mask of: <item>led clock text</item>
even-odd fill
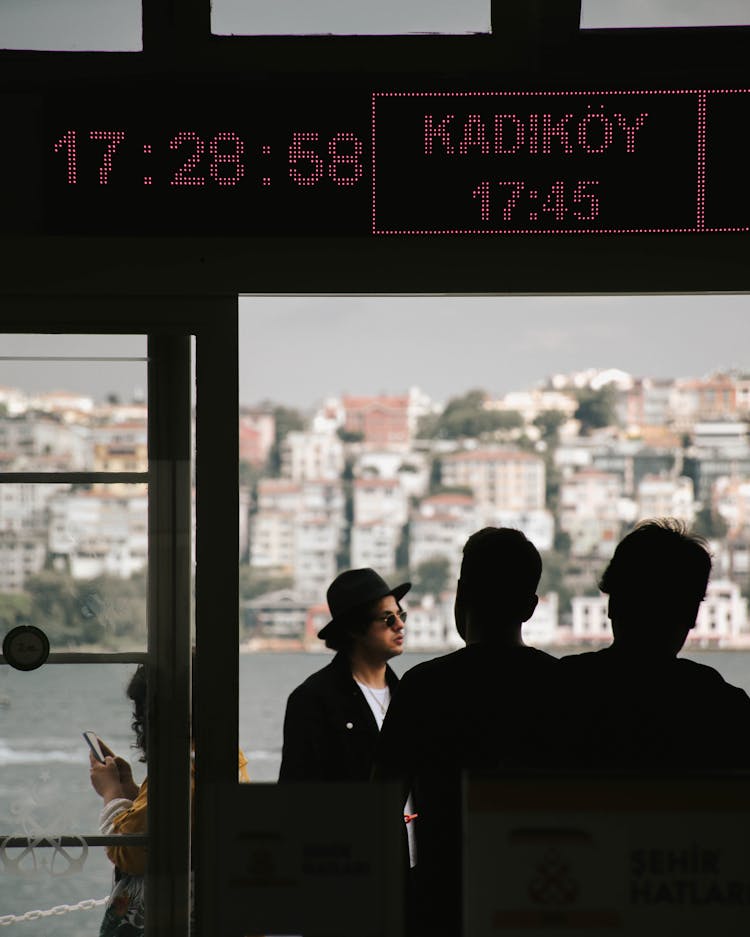
[[[178,132],[169,139],[167,149],[177,154],[177,164],[173,166],[167,182],[171,187],[203,187],[212,183],[222,187],[236,187],[246,178],[249,158],[245,140],[233,131],[223,131],[207,138],[190,129]],[[363,176],[363,143],[353,132],[341,131],[324,141],[316,131],[294,131],[286,150],[289,180],[296,186],[312,187],[327,179],[336,186],[349,187],[356,185]],[[98,183],[103,186],[113,184],[117,176],[118,152],[126,142],[127,135],[125,130],[91,130],[87,133],[69,129],[53,145],[54,152],[64,154],[66,161],[66,180],[68,185],[76,185],[80,182],[79,149],[86,144],[104,144],[98,172]],[[151,143],[137,144],[146,158],[153,153],[154,147]],[[147,174],[142,177],[143,185],[153,185],[153,175]],[[270,146],[265,144],[260,147],[261,157],[270,155]],[[268,174],[261,177],[261,184],[267,186],[272,183]],[[131,167],[132,153],[125,165]]]

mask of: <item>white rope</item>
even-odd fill
[[[99,899],[85,899],[74,905],[62,904],[47,910],[34,910],[28,911],[21,915],[17,915],[9,914],[0,916],[0,927],[9,926],[13,924],[54,916],[60,916],[72,911],[85,910],[89,910],[107,903],[109,896]]]

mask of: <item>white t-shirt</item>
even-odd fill
[[[355,680],[360,688],[372,711],[379,730],[381,729],[391,698],[390,688],[387,686],[383,688],[374,688]],[[414,820],[407,825],[407,835],[410,859],[410,864],[413,868],[416,863],[416,846],[414,832]],[[409,816],[413,811],[410,793],[404,806],[404,813]]]
[[[379,730],[381,729],[389,703],[391,698],[390,689],[387,685],[383,688],[374,688],[366,685],[357,680],[357,684],[360,688],[372,711],[376,721]]]

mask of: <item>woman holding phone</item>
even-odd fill
[[[104,757],[104,762],[97,759],[90,741],[90,775],[92,786],[102,798],[103,803],[100,818],[100,832],[105,835],[146,833],[147,827],[147,779],[139,786],[135,783],[129,763],[112,752],[100,739],[96,739]],[[145,922],[144,886],[146,862],[146,848],[124,845],[107,847],[107,855],[114,865],[114,886],[108,901],[98,937],[143,937]],[[140,664],[134,673],[126,689],[126,694],[133,704],[133,717],[131,725],[135,735],[135,745],[141,752],[141,761],[146,762],[147,746],[147,681],[145,665]],[[249,781],[246,756],[239,750],[238,778],[241,783]]]
[[[139,786],[135,783],[129,763],[115,754],[99,740],[100,746],[105,757],[103,764],[90,752],[90,776],[92,785],[103,800],[99,826],[102,834],[144,833],[146,829],[147,811],[147,779]],[[105,851],[114,865],[114,885],[106,907],[100,930],[100,937],[143,937],[145,922],[144,876],[146,861],[145,847],[111,846]],[[133,703],[133,719],[131,725],[135,734],[136,746],[142,753],[141,760],[145,762],[147,753],[146,715],[147,684],[145,666],[140,664],[127,686],[126,694]]]

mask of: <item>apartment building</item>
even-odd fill
[[[447,454],[441,459],[441,479],[444,486],[451,487],[466,487],[470,489],[477,502],[503,510],[527,511],[545,508],[545,468],[543,460],[537,456],[523,451],[497,448],[479,448]]]

